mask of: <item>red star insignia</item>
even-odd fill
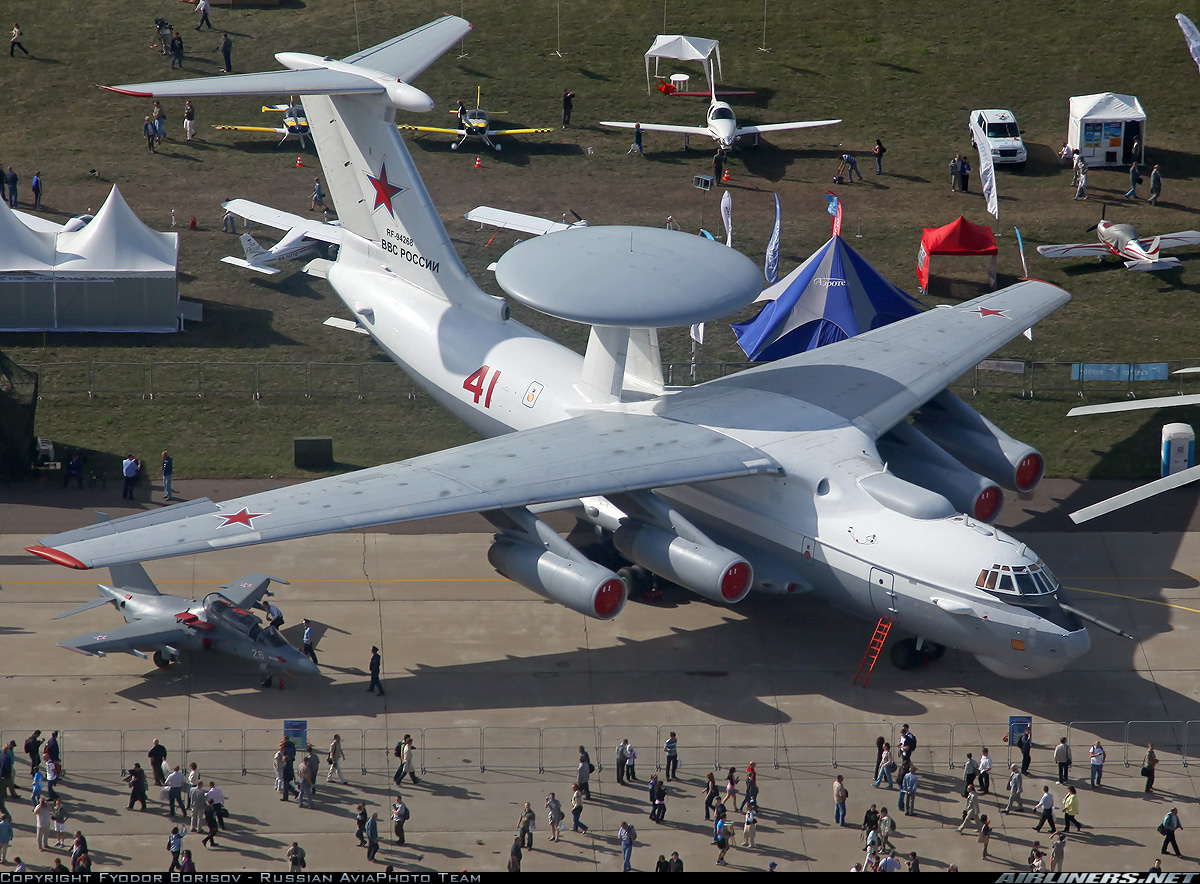
[[[219,529],[234,524],[241,524],[248,528],[253,528],[252,521],[257,518],[266,515],[270,513],[252,513],[248,512],[247,508],[243,507],[240,511],[232,515],[219,513],[213,515],[224,520],[222,524],[216,527]]]
[[[386,163],[382,163],[379,177],[367,176],[375,192],[375,198],[372,211],[382,206],[386,207],[387,211],[394,217],[392,198],[405,190],[404,187],[391,184],[388,180],[386,169]]]
[[[94,641],[102,641],[107,639],[107,635],[103,634],[98,634],[94,636]]]
[[[998,316],[1007,318],[1006,311],[987,308],[981,306],[970,312],[976,313],[982,317]]]

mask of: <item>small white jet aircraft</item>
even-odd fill
[[[1134,225],[1107,221],[1102,218],[1094,228],[1099,239],[1099,243],[1088,243],[1039,246],[1037,250],[1043,257],[1058,258],[1093,256],[1101,258],[1111,255],[1123,259],[1125,268],[1136,271],[1158,271],[1180,266],[1182,261],[1174,257],[1160,257],[1160,250],[1200,244],[1200,231],[1191,230],[1150,237],[1139,238]]]
[[[307,258],[329,258],[329,245],[338,246],[341,241],[341,228],[338,222],[320,222],[247,200],[235,199],[222,204],[224,208],[245,219],[284,231],[283,237],[268,249],[263,248],[250,234],[243,234],[240,239],[245,255],[244,259],[233,256],[222,257],[222,262],[269,275],[281,273],[276,265],[282,262]]]
[[[891,658],[904,669],[956,646],[1002,677],[1029,678],[1059,672],[1089,650],[1089,632],[1051,571],[1029,546],[961,512],[951,502],[983,475],[1027,491],[1043,473],[1042,455],[1004,433],[944,388],[983,358],[1070,299],[1065,290],[1029,280],[959,305],[932,310],[831,345],[688,388],[664,385],[656,329],[714,319],[747,304],[762,290],[760,269],[736,251],[689,234],[652,228],[598,226],[526,240],[499,259],[496,280],[514,299],[550,315],[592,325],[590,343],[582,356],[510,318],[506,300],[484,293],[467,274],[395,125],[395,109],[414,106],[407,82],[467,33],[468,23],[450,16],[340,62],[288,53],[276,56],[293,71],[245,75],[235,88],[303,93],[318,151],[343,228],[336,262],[311,261],[308,272],[324,276],[364,332],[445,407],[489,439],[425,456],[217,503],[205,498],[43,538],[29,552],[68,567],[85,569],[466,512],[481,512],[497,529],[487,558],[502,575],[585,616],[608,621],[621,613],[631,582],[647,571],[716,603],[734,605],[753,590],[782,596],[805,592],[899,632]],[[592,524],[631,567],[613,571],[558,535],[538,514],[550,509],[569,510]],[[121,91],[145,96],[224,95],[237,77],[135,84]],[[881,458],[875,442],[914,415],[909,456],[895,473]],[[945,455],[926,470],[919,453],[932,445]],[[803,602],[778,600],[780,614]]]
[[[719,100],[714,85],[710,90],[711,97],[705,126],[683,126],[662,124],[607,121],[601,121],[600,125],[614,128],[633,129],[637,126],[643,131],[674,133],[684,135],[684,144],[686,149],[691,135],[710,136],[722,150],[731,150],[736,142],[744,136],[752,135],[757,146],[760,134],[781,131],[818,127],[840,123],[841,119],[739,126],[734,111],[728,103]],[[715,82],[710,70],[709,83]]]
[[[90,632],[59,643],[63,647],[82,654],[103,657],[111,653],[128,653],[144,659],[152,652],[154,665],[163,670],[179,659],[181,648],[195,653],[216,651],[256,662],[263,675],[263,684],[268,686],[275,675],[319,674],[318,666],[284,639],[276,629],[264,627],[250,609],[265,595],[272,595],[268,588],[272,581],[285,584],[289,581],[256,573],[220,587],[224,592],[213,592],[199,599],[162,594],[138,562],[110,567],[111,584],[98,584],[100,597],[53,618],[60,619],[110,604],[124,617],[126,625]]]
[[[466,110],[460,116],[460,125],[454,129],[411,125],[398,125],[399,130],[427,133],[436,133],[458,135],[461,139],[450,147],[455,151],[470,139],[474,139],[497,151],[503,146],[492,141],[493,137],[500,135],[511,135],[544,134],[555,132],[554,128],[527,128],[495,129],[491,127],[491,115],[506,113],[502,111],[487,111],[480,107],[481,87],[477,90],[477,103],[475,108]]]

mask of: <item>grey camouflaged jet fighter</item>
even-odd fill
[[[249,609],[265,595],[272,595],[268,588],[272,580],[285,585],[288,581],[256,573],[220,587],[224,592],[213,592],[198,600],[160,593],[140,563],[110,566],[111,585],[99,584],[100,597],[52,619],[60,619],[111,603],[126,620],[126,626],[86,633],[58,644],[79,653],[103,657],[110,653],[129,653],[144,659],[152,652],[154,665],[166,670],[184,649],[194,652],[216,651],[256,662],[263,673],[263,684],[269,687],[275,675],[317,674],[320,670],[309,658],[288,643],[275,628],[265,627]]]
[[[957,647],[1002,677],[1033,678],[1061,671],[1089,650],[1085,617],[1033,549],[986,523],[976,501],[989,480],[1028,492],[1044,474],[1042,456],[995,426],[945,388],[980,361],[1070,299],[1061,288],[1031,279],[958,305],[928,311],[830,345],[686,388],[664,384],[657,330],[725,317],[753,301],[762,287],[760,269],[733,249],[685,233],[644,227],[596,226],[525,240],[498,260],[495,280],[514,300],[543,313],[592,326],[586,354],[580,354],[511,318],[507,301],[481,291],[461,262],[395,124],[397,110],[427,110],[407,83],[470,30],[467,21],[449,16],[342,61],[288,52],[276,56],[288,71],[124,85],[118,92],[158,97],[290,92],[301,93],[343,233],[337,261],[310,261],[305,272],[326,278],[350,313],[337,324],[367,334],[442,405],[488,439],[411,459],[220,502],[202,499],[46,537],[29,552],[80,570],[453,514],[481,512],[497,529],[488,560],[507,578],[584,616],[608,621],[620,614],[630,589],[654,574],[716,604],[735,605],[750,592],[811,595],[898,633],[891,659],[905,669]],[[551,508],[575,512],[628,567],[570,543],[539,516]],[[804,616],[804,600],[779,600],[776,616]]]

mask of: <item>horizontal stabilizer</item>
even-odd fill
[[[63,619],[67,617],[105,605],[113,601],[112,597],[104,596],[91,601],[51,618],[53,620]]]
[[[1137,260],[1125,261],[1125,267],[1130,270],[1144,272],[1152,272],[1166,270],[1181,266],[1181,260],[1173,257],[1166,257],[1151,261]]]
[[[1200,393],[1184,395],[1125,401],[1072,408],[1066,415],[1071,417],[1131,411],[1195,405],[1200,404]]]
[[[268,275],[275,275],[281,273],[280,269],[269,265],[252,263],[244,259],[233,256],[225,256],[220,260],[225,263]]]
[[[353,321],[338,317],[329,317],[324,321],[323,325],[343,330],[350,331],[365,335],[369,335],[368,331],[357,323]]]
[[[1189,484],[1200,479],[1200,466],[1195,466],[1146,484],[1070,514],[1070,518],[1074,523],[1079,524],[1150,498],[1166,491]]]

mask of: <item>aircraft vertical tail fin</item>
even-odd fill
[[[1155,236],[1146,253],[1154,259],[1157,259],[1160,251],[1161,241],[1161,236]]]
[[[130,563],[119,565],[113,565],[109,567],[112,587],[144,595],[160,595],[160,592],[143,567],[140,563]]]
[[[251,234],[244,234],[240,238],[246,259],[250,264],[261,263],[269,255],[268,251],[259,244]]]

